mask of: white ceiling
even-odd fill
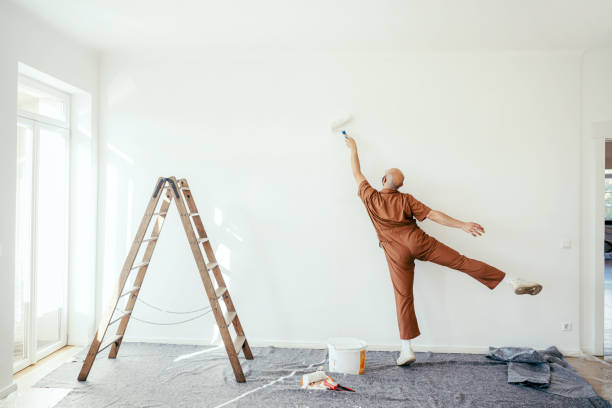
[[[456,50],[500,50],[583,49],[612,46],[612,0],[298,0],[42,0],[12,0],[57,28],[100,50],[131,50],[141,48],[196,48],[235,51],[250,49],[294,49],[359,51],[423,49]]]

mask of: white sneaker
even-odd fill
[[[537,295],[543,289],[542,285],[534,282],[526,281],[519,278],[511,280],[511,282],[514,289],[514,293],[518,295],[528,294],[533,295]]]
[[[402,350],[398,359],[397,360],[397,365],[400,366],[409,365],[416,361],[416,358],[413,351],[410,349],[406,349],[408,350]]]

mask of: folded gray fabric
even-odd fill
[[[515,384],[521,383],[525,385],[533,386],[548,387],[551,380],[551,372],[549,363],[526,363],[508,362],[508,377],[507,382]]]
[[[564,359],[562,354],[554,345],[544,350],[537,352],[542,356],[543,360],[549,363],[556,363],[564,367],[572,367]]]
[[[535,350],[531,348],[521,347],[501,347],[497,348],[490,346],[489,349],[489,353],[487,357],[495,360],[507,362],[534,363],[542,363],[546,362],[542,356]]]
[[[554,345],[544,350],[537,351],[531,348],[523,347],[489,347],[489,353],[487,357],[493,360],[508,362],[508,383],[524,385],[549,393],[571,398],[593,398],[598,396],[593,389],[564,358],[562,354]]]

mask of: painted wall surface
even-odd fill
[[[12,383],[14,304],[14,270],[16,149],[17,79],[19,61],[26,64],[89,93],[95,102],[97,98],[97,67],[98,61],[96,53],[80,45],[51,29],[8,2],[0,2],[0,136],[1,140],[0,157],[0,170],[3,180],[2,200],[0,202],[0,393]],[[79,270],[80,277],[91,274],[89,300],[93,298],[93,268],[89,266],[89,270]],[[89,321],[93,321],[93,301],[90,307],[85,303],[77,304],[81,313],[90,313]],[[96,119],[95,115],[89,118],[89,130],[97,128]],[[81,238],[82,242],[90,242],[96,238],[91,235]],[[89,331],[91,329],[73,325],[73,329]],[[96,255],[90,249],[89,259]]]
[[[421,228],[461,252],[528,279],[540,281],[545,288],[539,297],[516,296],[505,286],[491,291],[466,275],[436,265],[417,262],[414,292],[422,335],[414,341],[417,347],[435,350],[480,350],[490,345],[556,346],[568,351],[579,350],[580,260],[580,133],[581,59],[578,53],[317,54],[254,55],[160,54],[106,53],[100,65],[100,112],[99,281],[100,309],[109,296],[157,176],[187,177],[224,272],[244,327],[252,343],[323,344],[330,336],[356,336],[376,345],[397,345],[398,339],[393,293],[385,259],[351,176],[348,152],[341,137],[329,133],[329,122],[344,112],[353,112],[355,120],[349,131],[357,140],[364,173],[377,189],[385,168],[400,167],[406,174],[405,190],[427,204],[460,219],[482,223],[488,233],[480,239],[425,221]],[[195,310],[208,304],[176,210],[172,208],[141,292],[142,299],[160,308],[175,311]],[[219,340],[211,316],[177,326],[153,326],[132,320],[126,337],[139,340],[202,343]],[[185,317],[163,313],[138,302],[133,316],[157,322],[177,322]],[[561,332],[561,322],[573,322],[573,331]],[[561,249],[562,241],[571,241],[571,249]]]
[[[581,313],[584,317],[581,330],[581,343],[586,352],[602,355],[604,333],[603,329],[604,291],[604,241],[604,180],[605,158],[605,139],[612,139],[612,50],[595,50],[584,53],[582,67],[582,144],[581,148],[582,160],[582,249],[581,308]]]

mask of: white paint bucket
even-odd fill
[[[365,358],[367,343],[362,340],[354,338],[339,337],[328,339],[329,363],[329,371],[350,374],[364,374]]]

